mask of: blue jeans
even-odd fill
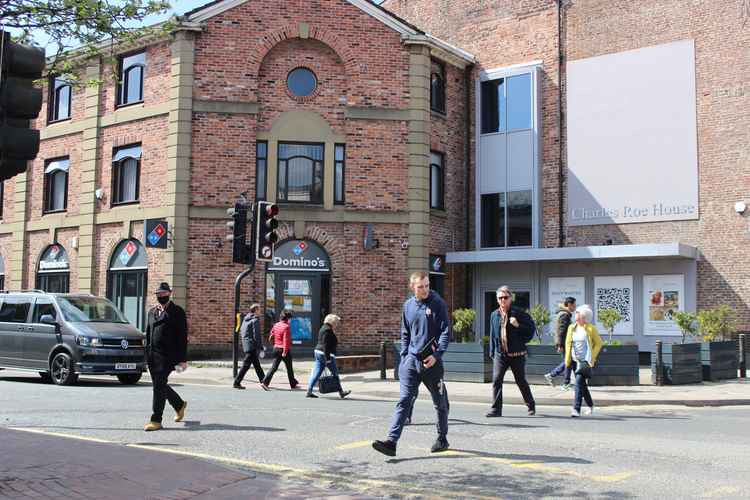
[[[315,385],[318,381],[327,365],[332,375],[337,376],[339,375],[336,363],[335,357],[331,357],[330,360],[326,364],[325,355],[318,352],[314,352],[315,362],[310,380],[308,386],[308,393],[312,392]]]
[[[562,362],[549,373],[551,377],[556,377],[564,373],[564,384],[570,384],[573,363],[571,363],[571,367],[566,368],[564,359]]]

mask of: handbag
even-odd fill
[[[319,392],[322,394],[337,392],[341,391],[340,381],[338,376],[334,376],[326,366],[324,376],[320,377],[319,382]]]
[[[574,373],[577,375],[581,375],[587,378],[591,377],[592,370],[590,364],[585,360],[578,363],[577,368]]]

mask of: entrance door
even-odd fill
[[[136,270],[134,271],[110,271],[110,277],[108,291],[108,298],[120,309],[131,324],[145,332],[146,272],[145,270]]]
[[[299,274],[277,273],[276,302],[277,306],[276,317],[278,318],[282,309],[286,308],[293,311],[293,316],[290,323],[293,345],[314,346],[317,341],[317,333],[320,327],[320,276],[312,276],[308,274]]]

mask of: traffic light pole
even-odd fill
[[[234,315],[235,319],[235,326],[233,336],[233,378],[236,379],[238,372],[238,353],[239,343],[240,315],[240,307],[241,285],[242,280],[254,270],[255,264],[255,260],[253,259],[249,267],[238,275],[235,281]]]

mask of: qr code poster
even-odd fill
[[[684,310],[685,305],[684,280],[684,275],[673,275],[644,276],[644,330],[646,335],[682,335],[674,321],[674,313]]]
[[[597,321],[596,325],[602,335],[607,333],[602,324],[598,322],[599,311],[605,309],[615,309],[620,313],[622,320],[615,326],[614,335],[633,335],[633,280],[632,276],[605,276],[594,278],[595,313]]]

